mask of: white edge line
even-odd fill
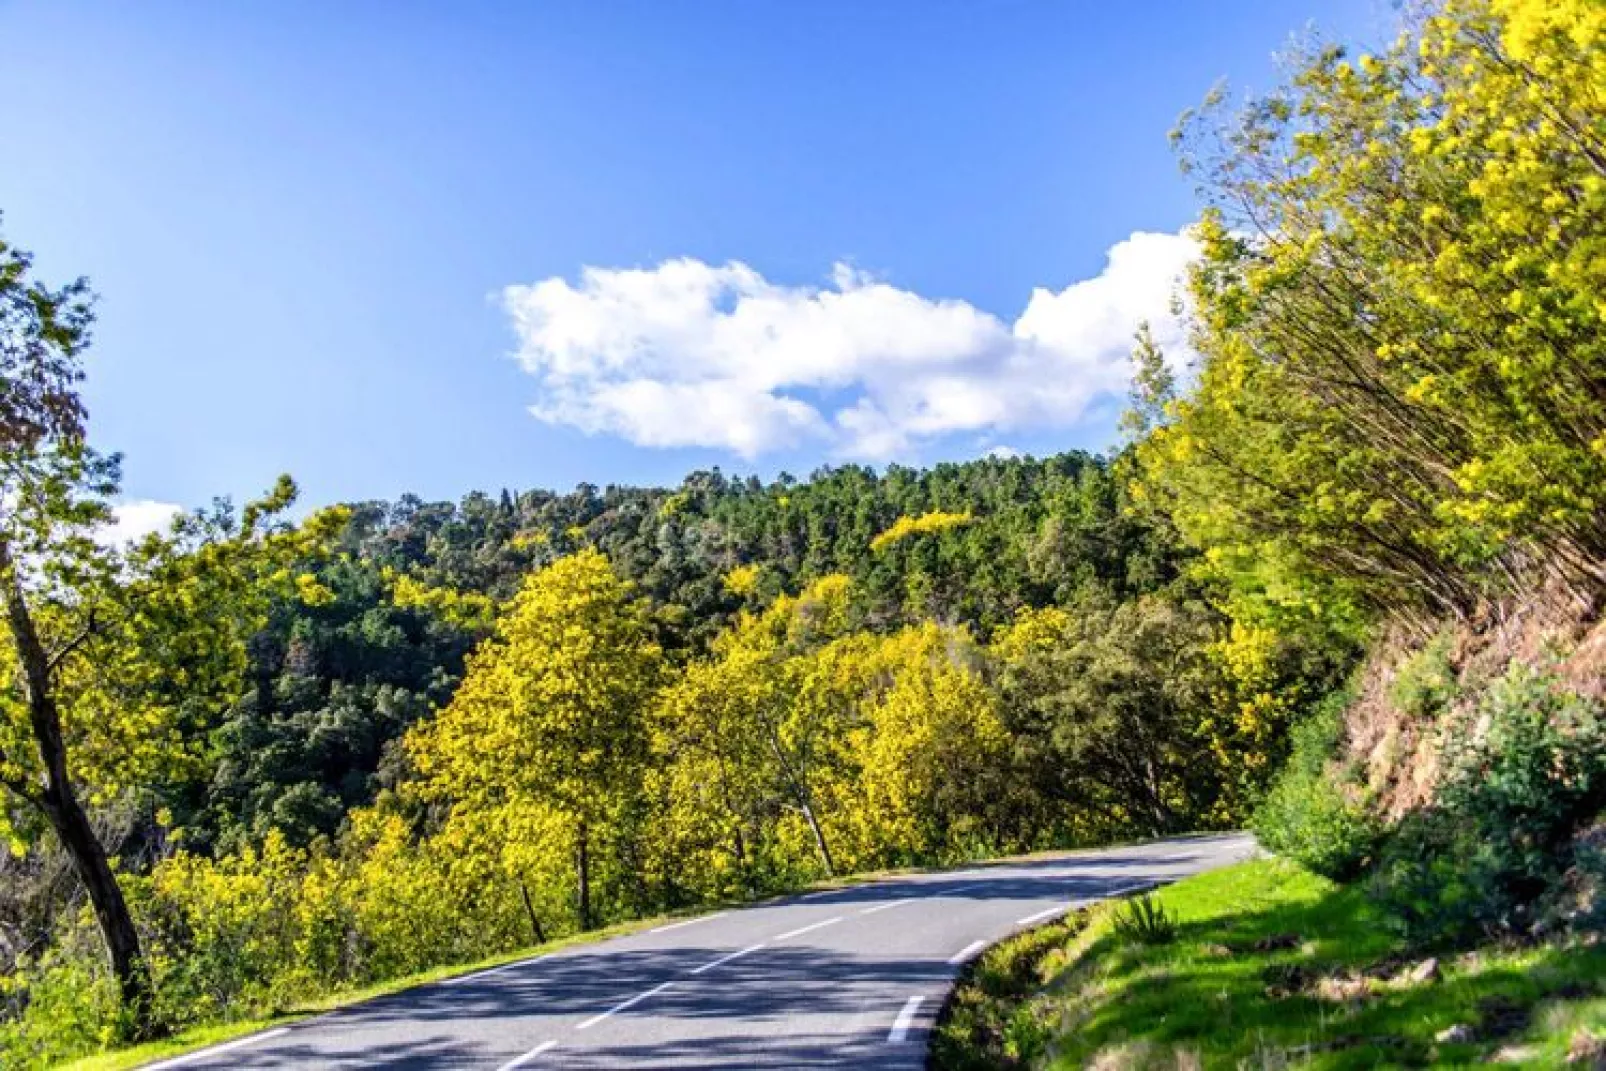
[[[844,888],[834,888],[809,893],[798,896],[796,900],[809,900],[846,891]]]
[[[896,1044],[906,1041],[915,1015],[924,998],[923,996],[913,996],[908,999],[898,1014],[887,1037],[887,1043]]]
[[[534,963],[546,958],[544,954],[472,973],[442,980],[439,984],[446,986],[453,986],[463,984]]]
[[[1070,909],[1070,905],[1057,905],[1018,920],[1016,925],[1026,925],[1047,919],[1055,915],[1064,913]]]
[[[528,1052],[501,1066],[497,1071],[513,1071],[553,1048],[558,1044],[555,1040],[549,1040],[539,1045]]]
[[[285,1035],[290,1032],[291,1027],[285,1026],[250,1035],[224,1044],[213,1046],[154,1064],[147,1065],[144,1071],[158,1071],[162,1069],[178,1067]]]
[[[864,915],[868,915],[892,908],[904,905],[913,902],[914,898],[906,898],[898,900],[884,903],[864,909],[860,914]]]
[[[689,973],[693,975],[698,975],[745,955],[758,951],[764,947],[764,943],[759,943],[721,957],[699,967],[692,969]]]
[[[645,932],[649,934],[656,934],[663,933],[726,916],[731,913],[728,910],[656,927]]]
[[[987,947],[988,942],[981,940],[976,940],[947,960],[949,965],[956,965],[964,962]]]
[[[1026,925],[1046,919],[1056,914],[1067,912],[1080,905],[1102,899],[1108,899],[1155,886],[1155,882],[1141,882],[1105,892],[1090,900],[1079,900],[1050,908],[1018,920],[1016,925]]]
[[[673,981],[667,981],[651,989],[636,995],[605,1011],[577,1025],[575,1030],[584,1030],[605,1020],[617,1013],[625,1010],[673,986]]]
[[[955,896],[974,889],[978,888],[988,883],[980,882],[967,885],[954,889],[939,892],[939,897]]]
[[[776,941],[786,940],[795,937],[832,925],[843,920],[843,916],[838,916],[833,918],[814,923],[780,935],[772,939]]]

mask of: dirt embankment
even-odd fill
[[[1346,761],[1379,815],[1390,823],[1430,802],[1438,778],[1440,746],[1448,733],[1480,732],[1476,706],[1488,685],[1519,662],[1554,675],[1565,689],[1606,701],[1606,623],[1601,606],[1580,605],[1575,599],[1549,593],[1491,609],[1478,620],[1446,628],[1434,636],[1423,630],[1395,629],[1376,645],[1361,672],[1358,695],[1346,714]]]

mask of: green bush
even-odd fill
[[[87,1046],[110,1046],[120,1035],[121,1015],[116,988],[103,964],[86,956],[67,959],[53,951],[44,963],[23,965],[15,972],[0,976],[0,1067],[18,1070],[50,1067],[81,1054]]]
[[[1370,862],[1381,834],[1380,824],[1348,793],[1332,760],[1342,737],[1343,715],[1352,695],[1345,689],[1326,698],[1291,729],[1291,755],[1283,771],[1256,813],[1253,826],[1264,848],[1292,859],[1331,880],[1346,881],[1358,876]]]
[[[1452,633],[1442,632],[1420,650],[1401,664],[1388,688],[1389,699],[1398,710],[1415,718],[1433,718],[1448,707],[1458,693],[1458,680],[1451,659],[1454,638]]]
[[[1374,882],[1375,890],[1413,940],[1433,941],[1522,932],[1532,924],[1534,905],[1573,863],[1572,837],[1606,802],[1606,722],[1599,703],[1561,689],[1553,678],[1519,664],[1491,685],[1468,724],[1454,727],[1447,733],[1437,803],[1403,823],[1390,840]]]

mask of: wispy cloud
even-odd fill
[[[1059,290],[1036,289],[1013,324],[963,301],[926,298],[839,263],[826,286],[777,285],[740,261],[715,266],[695,259],[670,260],[648,269],[584,268],[576,282],[557,277],[504,289],[502,298],[518,337],[517,358],[539,385],[532,413],[543,420],[654,447],[701,446],[728,449],[746,458],[814,442],[839,455],[876,460],[897,456],[948,434],[1073,427],[1096,401],[1125,390],[1132,334],[1143,319],[1153,322],[1158,340],[1180,361],[1184,355],[1183,334],[1169,310],[1178,282],[1197,249],[1186,235],[1138,232],[1111,248],[1102,273]]]

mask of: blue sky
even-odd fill
[[[1273,82],[1271,54],[1309,23],[1342,40],[1379,41],[1391,16],[1378,0],[1219,0],[1209,3],[833,3],[104,4],[0,1],[0,93],[9,103],[0,169],[2,225],[50,277],[87,273],[104,299],[88,389],[96,442],[126,454],[127,497],[195,505],[216,494],[249,495],[288,470],[313,504],[403,493],[450,498],[474,488],[668,482],[707,464],[765,475],[841,460],[926,462],[1002,449],[1100,448],[1111,442],[1116,346],[1133,316],[1162,298],[1187,246],[1177,234],[1195,212],[1164,135],[1219,77],[1249,89]]]

